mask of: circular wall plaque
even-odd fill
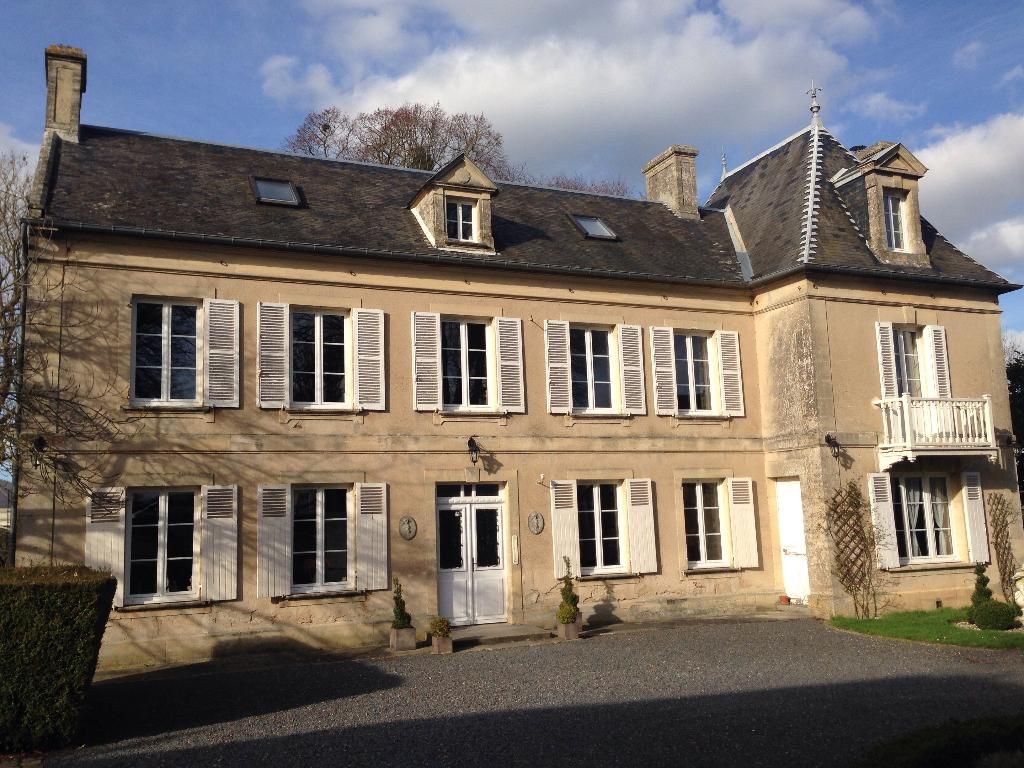
[[[406,540],[411,540],[417,535],[417,524],[414,518],[407,516],[401,518],[399,525],[399,531],[402,538]]]
[[[543,515],[539,512],[530,513],[528,520],[528,526],[530,531],[534,534],[539,534],[544,530],[545,522]]]

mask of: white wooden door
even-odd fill
[[[806,544],[800,481],[796,479],[778,479],[776,483],[776,496],[785,594],[793,601],[806,603],[809,593],[809,583]]]
[[[438,528],[438,613],[451,621],[453,625],[462,625],[505,622],[506,571],[504,560],[502,507],[501,503],[467,502],[439,504],[437,510]]]

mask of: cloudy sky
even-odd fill
[[[1010,279],[1024,282],[1024,5],[1020,0],[885,2],[878,0],[478,0],[306,0],[288,3],[271,0],[180,0],[172,5],[154,2],[6,0],[2,14],[8,31],[0,61],[0,146],[33,151],[41,132],[44,89],[42,49],[54,41],[84,47],[89,57],[88,87],[83,110],[84,122],[242,145],[277,149],[307,111],[330,104],[352,111],[411,101],[438,102],[451,111],[484,112],[505,136],[509,157],[538,175],[566,174],[623,179],[639,192],[642,164],[673,142],[697,145],[701,192],[708,194],[719,176],[722,150],[734,166],[807,124],[807,89],[812,78],[820,85],[824,124],[847,145],[901,139],[931,169],[920,188],[924,213],[954,242]],[[1024,297],[1004,298],[1006,327],[1024,333]]]

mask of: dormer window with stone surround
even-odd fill
[[[494,250],[494,241],[491,228],[491,199],[499,193],[497,187],[474,162],[463,154],[458,156],[428,179],[408,205],[432,247],[460,250]]]

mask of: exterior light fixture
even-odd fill
[[[467,445],[472,463],[475,465],[478,461],[479,457],[480,449],[474,437],[471,436],[468,440]]]
[[[828,447],[833,458],[838,459],[842,449],[842,447],[836,436],[832,433],[826,433],[824,440],[825,445]]]
[[[34,438],[32,442],[33,460],[33,466],[35,469],[39,469],[41,462],[41,455],[47,450],[48,444],[44,437],[40,435]]]

